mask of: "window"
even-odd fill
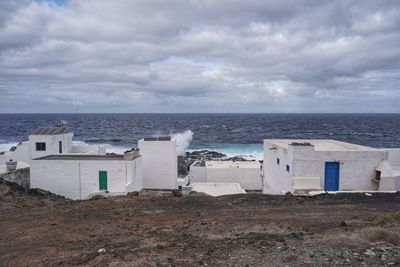
[[[286,165],[286,171],[289,172],[290,172],[290,166],[288,165]]]
[[[381,178],[381,172],[380,171],[376,171],[375,174],[375,179],[379,181]]]
[[[277,161],[277,165],[280,165],[280,159],[278,157],[276,163]]]
[[[37,142],[36,145],[36,151],[46,151],[46,143],[44,142]]]
[[[59,154],[62,154],[62,141],[59,141]]]

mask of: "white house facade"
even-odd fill
[[[386,151],[388,156],[387,159],[381,162],[377,169],[376,181],[379,185],[379,191],[400,191],[400,149],[386,149],[383,151]]]
[[[196,161],[190,166],[189,179],[191,183],[238,183],[244,190],[262,190],[261,164],[257,161]]]
[[[56,154],[87,154],[98,155],[105,154],[105,149],[94,146],[78,146],[72,144],[73,134],[74,133],[68,132],[68,126],[65,124],[60,124],[51,128],[41,128],[39,129],[29,136],[28,140],[20,142],[18,145],[14,146],[8,151],[0,152],[0,164],[3,164],[7,161],[21,161],[30,164],[33,159]]]
[[[139,155],[128,158],[123,155],[51,155],[33,160],[32,161],[30,170],[31,188],[40,188],[71,199],[85,199],[92,195],[104,192],[118,194],[125,194],[128,192],[139,191],[143,189],[142,172],[142,161]]]
[[[161,137],[157,137],[145,138],[138,141],[138,147],[142,156],[143,176],[143,189],[178,189],[177,164],[176,142],[168,136],[163,136]]]
[[[379,170],[380,166],[387,171],[387,167],[382,167],[382,162],[388,161],[388,151],[376,149],[338,141],[334,140],[303,140],[273,139],[271,140],[264,140],[264,160],[263,167],[264,175],[263,192],[267,194],[281,194],[287,192],[298,192],[317,191],[321,190],[328,191],[370,191],[379,190],[379,185],[382,174]],[[393,156],[397,157],[397,151]]]

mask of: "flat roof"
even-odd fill
[[[68,133],[68,126],[64,125],[60,125],[62,126],[58,126],[49,128],[40,128],[35,131],[32,135],[58,135]]]
[[[149,137],[143,138],[143,141],[171,141],[171,136],[161,136],[157,137]]]
[[[35,159],[33,160],[104,160],[106,161],[111,160],[120,161],[125,160],[123,155],[76,155],[66,154],[63,154],[59,155],[51,155]],[[139,156],[132,159],[132,160],[137,158],[141,156]]]
[[[261,164],[257,161],[206,161],[206,167],[209,168],[258,168],[256,169],[260,168],[260,166]]]
[[[379,151],[376,149],[364,146],[348,143],[330,139],[267,139],[263,141],[265,141],[287,149],[290,145],[305,146],[310,145],[314,146],[315,151]]]

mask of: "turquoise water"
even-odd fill
[[[256,158],[254,159],[262,160],[263,156],[263,144],[259,143],[261,144],[212,144],[204,146],[191,146],[188,150],[189,152],[197,150],[208,150],[217,151],[221,153],[225,154],[229,157],[237,156],[239,155],[249,159]]]
[[[68,120],[71,131],[75,134],[75,143],[104,146],[110,152],[120,153],[127,149],[137,146],[137,141],[143,137],[147,137],[180,133],[189,130],[193,132],[193,138],[189,147],[189,151],[203,149],[214,150],[232,156],[242,155],[247,156],[251,155],[258,159],[262,158],[262,144],[264,139],[282,138],[297,139],[331,139],[379,148],[391,148],[400,147],[400,114],[0,114],[0,151],[7,150],[13,145],[25,139],[38,128],[52,126],[62,120]]]

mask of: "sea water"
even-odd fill
[[[110,152],[121,153],[125,150],[137,146],[137,141],[144,137],[182,133],[189,130],[193,132],[192,140],[187,151],[208,149],[224,153],[230,156],[240,155],[251,158],[262,158],[263,150],[262,141],[269,138],[332,139],[379,148],[387,148],[400,147],[400,114],[0,114],[0,151],[7,150],[13,145],[25,139],[38,128],[52,126],[61,120],[67,120],[71,131],[75,133],[74,142],[81,145],[92,144],[104,146]]]

